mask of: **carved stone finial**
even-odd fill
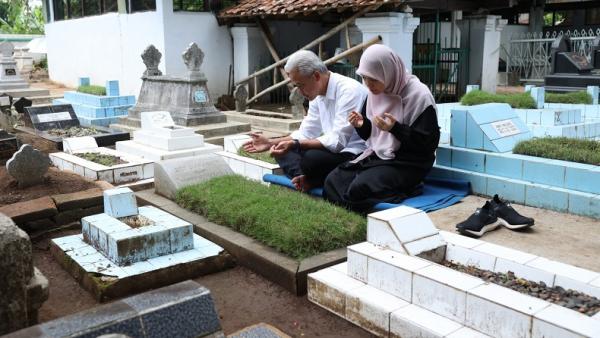
[[[201,50],[196,43],[191,43],[182,55],[182,57],[190,73],[200,73],[200,68],[203,62],[204,54]]]
[[[162,55],[158,49],[153,45],[149,45],[144,51],[141,55],[141,57],[147,69],[145,71],[143,75],[146,76],[159,76],[163,74],[158,68]]]
[[[248,94],[245,83],[237,86],[234,92],[235,104],[237,113],[238,112],[245,112],[247,104]]]
[[[292,105],[292,114],[294,118],[298,118],[299,119],[303,118],[303,111],[304,113],[303,105],[305,98],[301,93],[300,93],[298,88],[294,88],[291,92],[289,96],[289,100]]]

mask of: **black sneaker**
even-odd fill
[[[512,230],[516,230],[526,228],[534,225],[534,219],[529,217],[522,216],[507,202],[500,199],[496,193],[490,203],[492,208],[495,213],[503,226],[507,228]]]
[[[464,235],[476,237],[480,237],[487,232],[494,230],[498,228],[500,224],[499,220],[492,209],[490,202],[486,201],[485,205],[478,209],[466,220],[456,225],[456,228],[458,232]]]

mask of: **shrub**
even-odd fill
[[[460,103],[467,106],[489,103],[508,103],[513,108],[536,108],[535,102],[529,93],[501,94],[494,94],[478,90],[474,90],[466,94],[461,98]]]
[[[176,202],[183,207],[206,217],[211,221],[231,228],[257,240],[289,256],[299,260],[320,253],[344,247],[364,240],[366,235],[366,218],[360,215],[307,195],[274,185],[269,186],[234,175],[215,178],[199,184],[186,187],[177,192]]]
[[[82,85],[77,88],[78,92],[90,94],[100,96],[105,96],[106,94],[106,88],[102,86],[92,85]]]
[[[513,150],[513,153],[560,160],[589,164],[596,165],[600,165],[600,142],[591,140],[574,139],[563,137],[545,137],[543,138],[536,138],[519,142]]]

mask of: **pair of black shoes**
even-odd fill
[[[534,225],[534,219],[520,215],[517,211],[513,209],[510,203],[501,200],[498,195],[494,195],[493,199],[487,202],[466,220],[456,225],[457,231],[464,235],[475,237],[480,237],[487,232],[497,229],[501,225],[511,230],[517,230],[527,228]]]

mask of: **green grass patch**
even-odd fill
[[[100,96],[105,96],[106,94],[106,88],[102,86],[92,85],[82,85],[77,88],[77,91],[83,93],[95,95]]]
[[[357,214],[331,204],[288,189],[273,185],[269,186],[235,175],[214,178],[199,184],[186,187],[177,192],[176,201],[182,207],[205,216],[212,222],[229,227],[261,242],[295,259],[300,260],[324,252],[344,247],[366,240],[366,218]]]
[[[560,160],[596,165],[600,165],[600,142],[591,140],[574,139],[563,137],[546,137],[542,138],[536,138],[519,142],[513,150],[513,153]]]
[[[592,104],[592,97],[585,91],[575,91],[577,92],[561,93],[545,93],[545,103],[558,103],[581,104]]]
[[[277,164],[276,160],[272,157],[271,157],[269,152],[254,153],[250,153],[246,151],[241,147],[238,150],[238,155],[266,162],[273,164]]]
[[[494,94],[478,90],[474,90],[466,94],[461,98],[460,103],[463,105],[469,106],[488,103],[508,103],[513,108],[519,108],[523,109],[530,108],[535,108],[536,106],[535,102],[529,93],[501,94]]]

